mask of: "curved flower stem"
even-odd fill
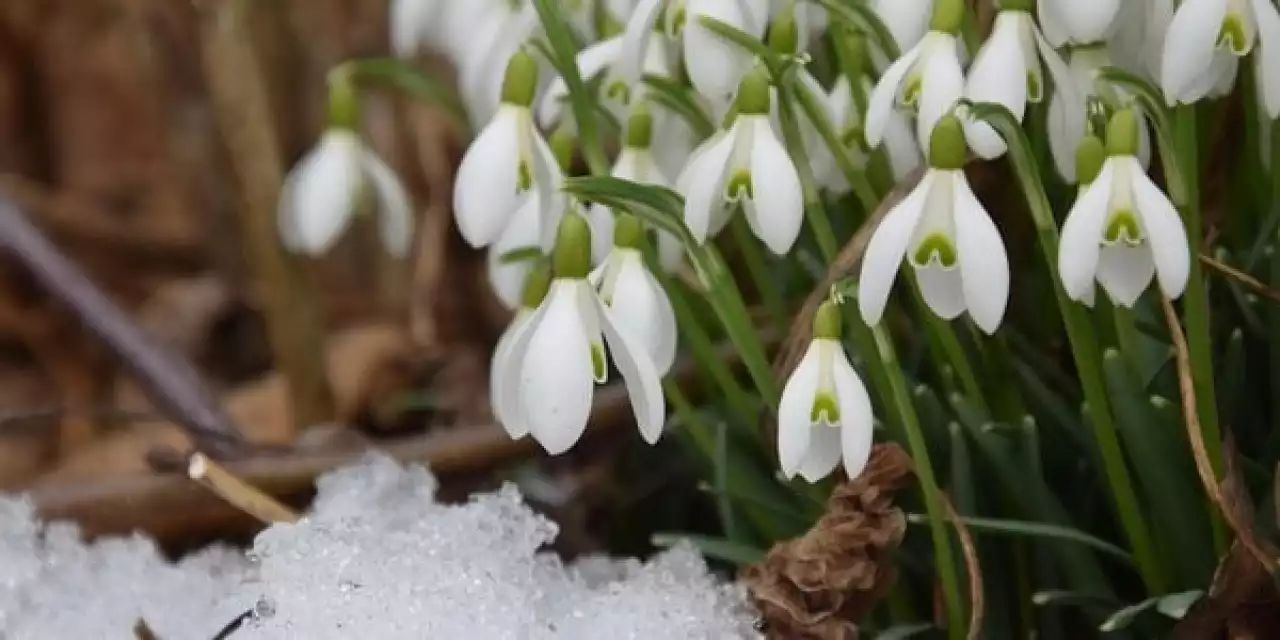
[[[1192,260],[1189,280],[1183,299],[1183,312],[1198,410],[1198,418],[1203,432],[1206,449],[1215,477],[1221,478],[1223,457],[1214,383],[1212,341],[1209,319],[1208,296],[1202,266],[1199,260]],[[1179,167],[1185,184],[1186,197],[1181,206],[1191,256],[1200,256],[1203,234],[1201,222],[1198,163],[1199,148],[1195,105],[1178,106],[1174,119],[1174,137]],[[1213,515],[1212,524],[1216,551],[1220,554],[1226,551],[1227,535],[1221,516]]]
[[[1165,592],[1163,572],[1156,556],[1149,530],[1141,512],[1131,476],[1120,444],[1109,401],[1101,359],[1101,348],[1086,308],[1068,299],[1058,272],[1059,233],[1047,195],[1039,178],[1040,173],[1026,136],[1008,110],[998,105],[982,104],[969,107],[995,127],[1008,142],[1008,155],[1020,183],[1036,228],[1040,247],[1047,263],[1086,401],[1087,416],[1100,451],[1103,468],[1120,523],[1126,535],[1148,593],[1161,594]]]
[[[926,444],[905,378],[901,371],[891,339],[882,327],[868,328],[855,313],[846,313],[859,352],[866,355],[875,354],[879,361],[881,375],[877,377],[887,383],[887,387],[879,389],[880,395],[892,406],[896,418],[905,434],[925,499],[935,556],[935,565],[939,574],[948,621],[948,633],[951,638],[964,638],[966,625],[958,578],[941,493],[934,476]],[[790,92],[782,88],[798,84],[779,82],[780,113],[785,145],[796,164],[804,195],[806,216],[816,237],[824,262],[831,264],[836,255],[836,242],[820,196],[790,99]]]

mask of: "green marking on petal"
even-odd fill
[[[1138,246],[1145,240],[1135,214],[1132,210],[1123,209],[1114,212],[1108,219],[1104,231],[1104,243],[1109,245],[1122,242],[1129,246]]]
[[[1030,69],[1027,73],[1027,81],[1028,101],[1031,103],[1040,103],[1043,99],[1044,91],[1040,73]]]
[[[857,148],[866,151],[865,135],[865,131],[863,127],[859,125],[852,125],[844,129],[841,133],[840,140],[843,145],[850,148]]]
[[[676,2],[669,5],[665,22],[668,36],[673,38],[681,34],[686,25],[687,18],[687,14],[684,2]]]
[[[590,348],[593,379],[598,383],[604,383],[607,379],[607,370],[605,352],[604,347],[600,344],[592,344]]]
[[[900,105],[913,111],[917,108],[922,88],[922,73],[913,71],[908,76],[901,90]]]
[[[944,269],[951,269],[956,265],[958,252],[951,238],[942,233],[936,232],[929,234],[918,244],[911,257],[913,266],[924,267],[935,261]]]
[[[810,422],[814,424],[825,424],[834,426],[840,423],[840,412],[838,403],[834,395],[829,392],[821,391],[815,395],[810,414]]]
[[[623,105],[630,105],[631,97],[631,91],[625,82],[618,80],[614,80],[607,85],[605,89],[605,95],[607,99],[615,101]]]
[[[533,181],[532,169],[529,162],[523,158],[518,162],[517,174],[517,188],[519,193],[525,192],[531,189]]]
[[[1223,21],[1217,40],[1217,46],[1230,51],[1235,56],[1243,56],[1248,54],[1252,44],[1248,40],[1244,18],[1237,14],[1228,14]]]
[[[734,171],[726,185],[725,194],[726,201],[737,202],[743,199],[753,199],[752,177],[749,169],[743,168],[739,168]]]

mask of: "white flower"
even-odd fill
[[[1133,153],[1136,148],[1136,120],[1130,110],[1116,113],[1108,132],[1108,156],[1098,176],[1083,192],[1068,214],[1062,229],[1057,266],[1068,298],[1087,303],[1091,302],[1095,279],[1116,304],[1131,308],[1155,275],[1166,297],[1177,298],[1184,290],[1189,276],[1191,259],[1186,233],[1179,215],[1166,195],[1147,176]]]
[[[478,14],[471,10],[472,21],[453,26],[461,32],[452,35],[461,39],[457,64],[460,94],[474,122],[489,121],[499,107],[504,79],[503,70],[510,59],[526,41],[540,30],[540,22],[532,2],[514,5],[508,2],[495,2],[488,0],[488,10]]]
[[[576,60],[581,76],[585,82],[598,74],[604,73],[600,86],[600,103],[617,117],[624,117],[630,105],[642,99],[647,91],[637,74],[635,79],[629,78],[622,68],[628,65],[623,63],[624,41],[621,37],[615,37],[588,46],[579,53]],[[649,45],[641,49],[640,67],[643,74],[667,77],[673,76],[674,69],[665,48],[662,35],[651,31],[648,35]],[[568,87],[563,77],[556,77],[545,91],[538,107],[538,120],[544,126],[549,126],[560,118],[568,96]]]
[[[519,439],[528,434],[528,429],[519,414],[509,415],[505,413],[507,406],[501,400],[506,392],[503,386],[507,378],[504,374],[509,371],[511,351],[514,340],[527,325],[536,312],[536,308],[521,306],[511,322],[499,338],[492,356],[490,366],[490,403],[496,419],[512,439]]]
[[[863,260],[859,282],[859,309],[869,326],[878,323],[882,316],[894,281],[904,258],[913,267],[926,304],[940,317],[951,320],[967,310],[977,326],[989,334],[997,329],[1005,312],[1009,290],[1009,266],[1004,244],[995,225],[974,194],[963,171],[964,149],[962,126],[954,116],[949,115],[939,121],[931,146],[930,167],[914,190],[887,214],[872,235]]]
[[[391,0],[389,8],[389,30],[392,51],[399,57],[409,57],[417,53],[420,47],[438,44],[439,32],[438,27],[443,21],[445,9],[454,3],[443,0]]]
[[[347,129],[332,128],[325,133],[317,144],[291,171],[282,188],[278,209],[278,224],[283,243],[289,250],[314,255],[324,254],[351,223],[363,189],[370,187],[377,200],[379,233],[383,245],[394,256],[404,256],[408,251],[411,239],[412,215],[409,197],[394,172],[364,144],[356,133]]]
[[[964,77],[958,52],[959,42],[953,33],[930,30],[916,46],[908,50],[886,70],[869,97],[866,119],[866,140],[872,148],[878,147],[883,140],[892,111],[896,108],[916,112],[917,138],[923,149],[927,143],[934,125],[945,114],[949,112],[963,93]]]
[[[1115,31],[1108,42],[1111,50],[1111,57],[1127,70],[1153,79],[1159,77],[1165,37],[1174,12],[1174,0],[1128,0],[1121,3]]]
[[[730,129],[716,133],[694,152],[677,183],[685,197],[684,219],[689,230],[700,243],[723,225],[733,205],[741,205],[752,232],[776,255],[785,255],[796,241],[803,222],[803,198],[796,168],[786,150],[776,137],[769,121],[769,87],[762,71],[753,70],[743,81],[738,97],[739,113]]]
[[[628,144],[623,147],[616,160],[611,173],[612,177],[643,184],[670,187],[670,182],[656,164],[648,146],[635,146]],[[615,212],[606,206],[596,203],[589,208],[589,218],[592,230],[592,255],[594,264],[602,264],[613,248]],[[667,232],[657,230],[657,249],[660,263],[665,270],[672,272],[678,269],[682,262],[684,251],[679,239]]]
[[[600,297],[611,311],[620,328],[628,333],[646,349],[658,375],[666,375],[674,364],[677,350],[677,328],[674,310],[665,291],[645,265],[641,250],[628,246],[615,246],[598,272]],[[624,225],[634,224],[639,230],[639,222],[630,218]]]
[[[872,445],[873,427],[872,406],[865,387],[850,363],[839,341],[837,323],[835,332],[815,332],[808,349],[784,386],[778,413],[778,453],[781,469],[788,479],[798,474],[810,482],[817,482],[832,472],[842,458],[847,476],[855,479],[866,465]],[[833,313],[838,323],[838,312],[831,303],[826,303],[814,324],[831,323]]]
[[[968,98],[976,102],[994,102],[1004,105],[1021,123],[1028,103],[1040,103],[1046,89],[1043,67],[1047,67],[1058,93],[1069,94],[1074,92],[1065,63],[1045,40],[1028,11],[1001,10],[997,15],[992,33],[979,50],[970,69],[965,91]],[[973,122],[966,125],[966,138],[976,154],[988,160],[1004,155],[1007,148],[1003,139],[986,122]]]
[[[767,2],[762,0],[685,0],[685,20],[682,33],[685,65],[692,85],[699,93],[714,101],[726,100],[732,94],[753,63],[752,55],[737,44],[732,43],[702,25],[701,17],[714,18],[758,38],[763,37],[767,12]]]
[[[515,250],[531,248],[542,248],[543,226],[538,206],[539,200],[536,194],[530,194],[519,207],[498,239],[487,249],[487,276],[497,298],[509,309],[518,308],[525,281],[534,263],[530,260],[521,260],[503,264],[502,257]]]
[[[871,0],[871,7],[892,35],[899,52],[904,52],[916,46],[927,32],[935,0]],[[877,48],[873,52],[876,69],[882,69],[890,62],[886,53]]]
[[[512,59],[506,83],[511,87],[493,119],[478,134],[461,161],[454,189],[454,212],[459,232],[472,247],[486,246],[497,239],[523,201],[532,191],[539,199],[539,211],[548,216],[563,210],[559,189],[562,176],[552,151],[535,126],[528,105],[532,98],[532,83],[536,81],[535,63],[525,52],[518,52]],[[544,219],[543,229],[550,232],[555,226]]]
[[[1280,12],[1270,0],[1184,0],[1175,12],[1165,39],[1160,81],[1169,104],[1194,102],[1213,92],[1221,92],[1234,76],[1238,58],[1248,55],[1257,45],[1259,50],[1254,60],[1261,103],[1273,119],[1280,116]]]
[[[1121,6],[1122,0],[1038,0],[1038,14],[1041,28],[1048,42],[1056,48],[1068,43],[1084,44],[1102,41],[1110,34]],[[1124,3],[1134,2],[1137,0],[1123,0]]]
[[[861,112],[856,107],[848,79],[842,75],[837,80],[828,97],[828,105],[831,115],[831,121],[844,144],[850,149],[859,168],[864,166],[867,158]],[[884,141],[889,162],[895,181],[899,181],[912,172],[923,160],[908,118],[898,111],[891,111],[885,128]],[[832,163],[823,179],[824,186],[837,194],[847,193],[851,188],[843,172]],[[863,78],[863,91],[869,94],[872,89],[870,80]]]
[[[1059,174],[1069,183],[1076,183],[1075,153],[1086,132],[1088,116],[1087,107],[1090,97],[1096,96],[1113,105],[1131,104],[1134,98],[1123,90],[1095,81],[1097,72],[1112,63],[1108,49],[1100,44],[1068,47],[1069,78],[1055,81],[1055,88],[1049,103],[1047,118],[1047,129],[1050,148]],[[1138,156],[1144,167],[1148,166],[1151,154],[1151,141],[1145,118],[1140,111],[1135,111],[1139,124],[1139,147]]]
[[[585,219],[571,214],[562,219],[553,261],[556,271],[547,294],[531,318],[510,338],[511,342],[500,378],[495,414],[509,423],[506,428],[513,433],[529,432],[551,455],[566,452],[583,435],[591,412],[594,384],[606,382],[608,373],[606,352],[620,371],[642,436],[649,444],[657,441],[663,426],[665,407],[659,376],[645,346],[617,323],[615,314],[606,307],[586,278],[589,259],[589,231]]]

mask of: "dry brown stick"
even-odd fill
[[[296,522],[299,518],[298,514],[274,499],[239,478],[201,453],[197,452],[190,455],[187,472],[189,477],[194,481],[214,493],[233,506],[267,524]]]
[[[1199,258],[1201,263],[1208,268],[1238,282],[1252,292],[1275,303],[1280,303],[1280,291],[1273,289],[1266,284],[1248,274],[1202,253]]]
[[[1217,478],[1208,455],[1197,411],[1197,404],[1192,377],[1189,351],[1180,321],[1171,301],[1162,297],[1163,310],[1170,332],[1175,352],[1180,391],[1186,428],[1197,470],[1203,485],[1210,497],[1221,512],[1238,539],[1256,560],[1273,575],[1277,569],[1277,552],[1271,545],[1255,536],[1251,523],[1227,499]]]
[[[275,363],[288,382],[295,426],[301,427],[331,421],[335,408],[322,357],[323,327],[313,285],[299,263],[284,252],[276,232],[277,202],[283,181],[283,169],[267,93],[244,24],[245,0],[205,0],[197,1],[205,71],[214,113],[238,180],[243,203],[239,209],[243,239],[253,273],[267,292],[263,307]]]
[[[73,312],[90,332],[115,353],[125,368],[138,382],[153,403],[191,433],[193,440],[212,453],[228,457],[243,447],[244,441],[212,391],[205,385],[197,371],[185,360],[171,353],[151,338],[103,294],[38,231],[11,202],[0,197],[0,248],[15,257],[41,286]]]

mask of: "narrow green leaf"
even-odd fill
[[[538,14],[553,55],[549,60],[565,80],[585,159],[593,175],[608,175],[610,168],[597,127],[596,111],[593,105],[596,101],[579,73],[576,59],[578,51],[577,38],[570,28],[563,4],[558,0],[532,0]]]
[[[867,2],[838,2],[834,0],[811,0],[826,9],[829,18],[841,23],[850,29],[867,35],[884,54],[888,60],[897,60],[901,54],[898,48],[895,37]]]
[[[660,548],[670,548],[683,541],[687,541],[707,557],[724,561],[739,566],[753,564],[762,560],[765,554],[761,549],[719,538],[690,534],[668,533],[657,533],[650,539],[653,545]]]
[[[766,66],[771,70],[780,69],[784,66],[781,56],[770,49],[759,39],[727,23],[707,15],[702,15],[698,18],[701,25],[723,39],[739,47],[765,62]]]
[[[522,246],[500,254],[499,260],[500,264],[507,265],[528,261],[538,260],[544,255],[540,247],[536,246]]]
[[[1131,566],[1133,565],[1133,558],[1129,553],[1108,542],[1073,528],[1051,524],[1025,521],[1000,519],[981,517],[962,516],[961,519],[973,532],[1022,537],[1043,538],[1080,544],[1105,553]],[[921,514],[907,514],[908,522],[912,524],[927,524],[927,517]]]
[[[710,137],[718,128],[712,119],[699,103],[699,97],[691,88],[664,77],[647,74],[643,76],[643,81],[648,89],[648,97],[685,119],[700,139]]]

